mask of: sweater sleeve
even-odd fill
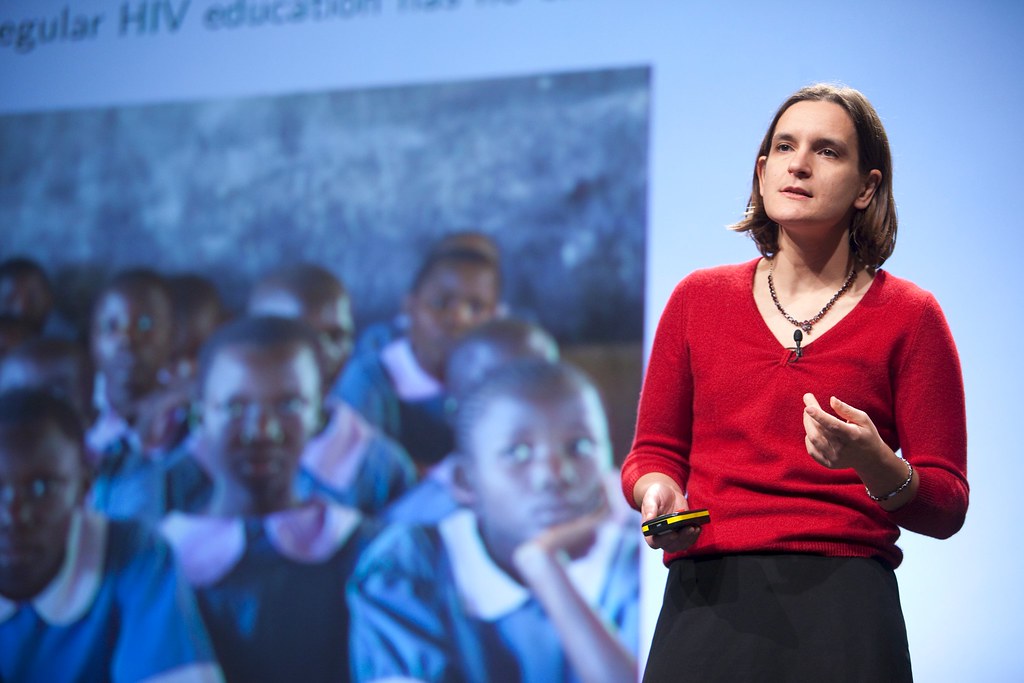
[[[968,504],[968,485],[966,477],[966,416],[963,380],[958,356],[952,336],[939,305],[931,295],[926,295],[918,326],[894,374],[893,380],[896,426],[903,455],[919,474],[919,488],[914,500],[889,514],[892,520],[907,530],[938,538],[949,538],[963,526]]]
[[[643,475],[654,472],[666,474],[679,483],[685,493],[689,470],[688,458],[692,439],[693,402],[693,381],[686,339],[686,280],[677,286],[665,308],[656,332],[640,397],[635,435],[631,451],[623,463],[621,480],[624,495],[631,506],[637,507],[632,495],[635,484]]]

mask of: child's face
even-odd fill
[[[57,574],[64,559],[67,538],[75,510],[80,506],[86,486],[85,471],[79,448],[50,421],[46,420],[34,424],[0,427],[0,593],[9,599],[26,600],[40,593]]]
[[[0,280],[0,313],[8,313],[18,317],[27,319],[34,328],[41,329],[50,311],[51,305],[51,298],[46,285],[37,275],[26,273],[19,275],[11,275]]]
[[[73,405],[77,412],[88,419],[92,414],[92,378],[85,376],[83,365],[71,356],[66,356],[47,359],[35,358],[13,355],[0,362],[0,391],[12,388],[33,388],[45,390],[64,399]]]
[[[281,288],[259,293],[250,303],[250,313],[256,315],[271,315],[301,319],[316,331],[325,388],[338,377],[351,355],[354,343],[355,328],[349,295],[342,292],[324,297],[323,301],[316,304],[302,301],[295,293]]]
[[[31,338],[31,330],[23,321],[10,319],[0,323],[0,359],[5,358],[10,351]]]
[[[406,300],[406,308],[410,321],[409,335],[416,357],[425,370],[437,378],[443,378],[447,358],[453,346],[468,331],[494,317],[499,303],[499,288],[497,274],[492,267],[471,263],[448,263],[439,265]]]
[[[320,415],[320,375],[315,354],[308,347],[287,345],[274,348],[260,348],[237,345],[223,348],[216,355],[206,377],[202,406],[202,433],[208,449],[211,463],[226,483],[238,485],[253,492],[289,490],[301,455],[308,440],[318,430]]]
[[[490,540],[513,547],[533,538],[548,527],[570,521],[597,509],[606,501],[602,477],[610,466],[610,446],[605,415],[595,391],[567,388],[541,396],[504,395],[494,397],[481,412],[470,437],[472,453],[466,454],[466,478],[471,490],[481,529]]]
[[[194,309],[190,314],[179,319],[179,323],[175,327],[173,342],[171,351],[172,363],[176,375],[180,378],[190,380],[194,378],[197,369],[199,353],[204,343],[223,321],[220,309],[214,303]]]
[[[124,392],[133,397],[141,397],[158,387],[159,372],[169,361],[172,338],[172,320],[169,302],[159,292],[143,288],[135,288],[124,291],[114,290],[106,292],[98,302],[93,318],[92,329],[92,347],[95,363],[113,389]]]

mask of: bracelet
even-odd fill
[[[906,460],[901,458],[906,465],[908,470],[908,477],[898,487],[889,493],[883,496],[874,496],[869,489],[865,486],[865,490],[870,499],[876,502],[882,502],[888,500],[900,493],[910,485],[914,471],[912,465]]]

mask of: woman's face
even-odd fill
[[[761,194],[767,215],[787,231],[814,234],[848,228],[853,212],[869,206],[880,176],[878,170],[863,174],[859,167],[858,140],[853,122],[844,109],[835,103],[823,101],[802,101],[793,105],[783,113],[776,126],[768,155],[759,158],[757,166]]]
[[[513,548],[533,538],[549,527],[574,520],[600,507],[606,500],[602,477],[611,465],[611,451],[604,412],[596,391],[574,387],[562,387],[539,395],[508,394],[496,396],[490,400],[473,426],[469,447],[473,452],[465,454],[466,476],[482,531],[489,544]]]

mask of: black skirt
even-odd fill
[[[831,682],[905,683],[912,680],[907,636],[895,573],[877,559],[841,558],[787,554],[772,554],[683,559],[671,563],[661,614],[657,623],[644,676],[644,683],[713,682]]]

